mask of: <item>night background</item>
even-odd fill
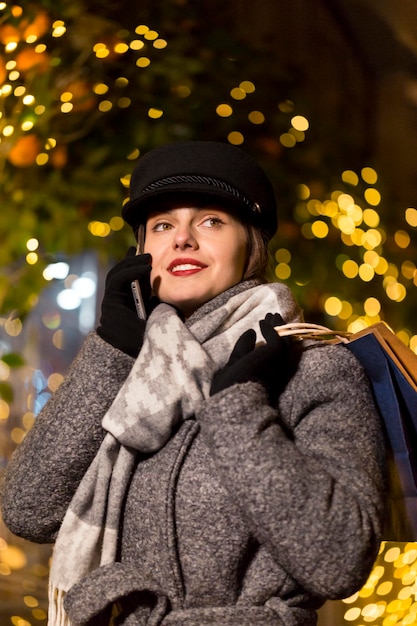
[[[120,218],[121,207],[128,194],[129,176],[138,159],[150,149],[168,141],[188,139],[227,141],[246,150],[261,163],[274,184],[278,202],[279,230],[270,247],[274,262],[270,273],[292,288],[308,320],[353,333],[383,319],[406,345],[417,353],[417,0],[257,0],[161,0],[157,2],[54,0],[0,4],[0,474],[51,393],[56,389],[87,333],[95,327],[106,272],[133,242],[133,234]],[[320,626],[417,625],[417,543],[387,542],[381,545],[381,553],[367,584],[355,597],[326,605],[320,615]],[[46,625],[46,593],[50,547],[31,544],[11,535],[0,522],[0,626]]]

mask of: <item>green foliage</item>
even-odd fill
[[[376,250],[407,290],[406,300],[388,298],[384,274],[365,282],[361,277],[347,278],[342,270],[342,257],[363,265],[367,246],[347,241],[331,217],[309,212],[307,200],[300,199],[299,184],[309,186],[309,198],[326,203],[335,191],[349,193],[364,211],[367,205],[360,185],[353,190],[339,179],[343,169],[362,164],[343,127],[333,143],[322,140],[314,114],[314,94],[305,92],[303,72],[290,72],[268,46],[253,45],[233,32],[233,6],[217,1],[197,3],[185,0],[133,3],[123,0],[105,5],[98,2],[41,0],[37,2],[7,5],[0,16],[0,77],[6,86],[0,97],[0,268],[0,316],[12,313],[24,319],[44,287],[43,269],[49,262],[90,249],[96,250],[102,263],[121,256],[133,238],[128,228],[112,229],[106,238],[93,235],[90,226],[93,221],[111,224],[126,197],[129,176],[139,155],[162,142],[191,138],[235,141],[229,133],[238,132],[245,148],[257,158],[272,179],[278,198],[280,230],[272,251],[285,248],[291,251],[289,281],[307,315],[341,328],[358,318],[370,323],[363,305],[370,295],[382,303],[381,316],[396,328],[411,328],[416,296],[412,266],[402,275],[404,252],[395,241],[396,229],[408,229],[402,211],[380,204],[382,241]],[[352,302],[350,318],[325,315],[324,306],[329,295]],[[314,132],[296,133],[290,122],[297,113],[307,117]],[[307,230],[317,219],[328,223],[329,231],[326,238],[305,235]],[[28,240],[39,240],[38,259],[33,266],[26,261]],[[216,110],[220,104],[229,104],[232,114],[222,117]],[[280,138],[289,133],[296,137],[291,148]],[[257,110],[264,120],[257,124],[247,116]],[[27,38],[28,27],[40,31],[33,41]],[[14,28],[16,48],[7,49]],[[252,81],[254,89],[242,90],[243,81]],[[20,141],[33,140],[19,152]],[[13,60],[19,72],[12,80]],[[233,88],[240,88],[240,96],[230,95]],[[60,19],[66,30],[58,32]],[[33,95],[33,101],[24,101],[27,95]]]

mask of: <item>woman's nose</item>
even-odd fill
[[[197,249],[198,245],[196,237],[194,233],[191,225],[183,225],[176,228],[173,242],[175,247],[180,249],[187,248]]]

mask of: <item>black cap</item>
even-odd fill
[[[134,229],[146,222],[149,209],[154,208],[157,200],[176,198],[204,198],[210,201],[216,201],[226,208],[234,209],[241,220],[258,226],[270,238],[275,234],[277,227],[277,207],[272,184],[259,164],[244,151],[227,143],[204,141],[180,141],[155,148],[142,157],[133,171],[130,184],[130,200],[123,206],[122,215],[125,221]]]

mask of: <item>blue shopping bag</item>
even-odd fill
[[[408,348],[381,322],[349,337],[349,341],[344,344],[360,361],[366,372],[371,384],[376,404],[383,423],[387,440],[389,471],[389,483],[388,522],[384,539],[400,541],[417,541],[417,386],[416,382],[417,372],[417,356]]]

